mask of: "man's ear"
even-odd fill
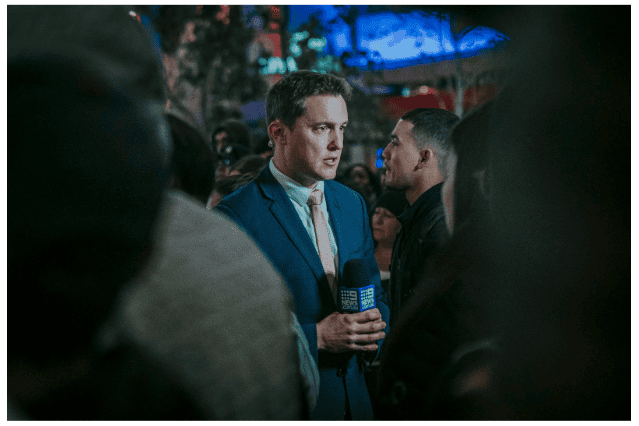
[[[274,143],[279,144],[286,144],[286,135],[288,131],[287,126],[282,123],[279,119],[278,119],[271,122],[268,127],[268,133],[270,138]]]
[[[419,161],[416,167],[416,170],[418,170],[426,167],[430,161],[434,160],[434,153],[432,149],[426,148],[424,148],[419,151]]]

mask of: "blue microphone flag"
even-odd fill
[[[340,287],[339,298],[340,296],[340,308],[342,312],[360,312],[377,307],[376,304],[374,285],[369,285],[368,287],[356,288]]]

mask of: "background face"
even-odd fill
[[[387,209],[382,207],[377,207],[374,212],[371,219],[372,227],[373,239],[379,243],[392,244],[399,229],[401,224],[394,214]]]
[[[369,184],[369,177],[366,171],[361,167],[355,167],[352,171],[351,173],[351,177],[354,183],[361,186],[364,186]]]
[[[335,179],[343,147],[344,132],[348,119],[346,104],[343,98],[330,95],[320,95],[309,97],[306,101],[306,113],[297,119],[292,129],[286,128],[285,163],[282,172],[307,187],[314,187],[319,180]]]
[[[223,149],[228,143],[228,137],[227,132],[223,131],[215,135],[216,147],[217,151],[221,153]]]
[[[388,144],[383,153],[384,163],[386,168],[385,177],[385,185],[390,189],[404,191],[412,187],[415,179],[414,173],[420,159],[419,151],[416,146],[412,134],[413,124],[407,121],[400,120],[397,124],[391,135],[391,142]]]

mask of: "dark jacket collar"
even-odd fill
[[[444,183],[440,183],[435,185],[422,194],[422,195],[399,216],[398,219],[403,227],[409,226],[409,225],[417,215],[425,211],[428,211],[435,207],[441,203],[441,189]]]

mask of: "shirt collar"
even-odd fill
[[[398,218],[403,227],[408,224],[411,223],[416,214],[421,211],[432,208],[441,202],[441,189],[444,183],[440,183],[435,185],[422,194],[412,205],[408,206],[404,212]]]
[[[305,207],[306,205],[311,193],[314,189],[318,189],[324,193],[324,181],[319,181],[316,187],[312,189],[302,185],[293,179],[285,175],[276,168],[272,159],[269,161],[269,167],[271,172],[275,178],[283,187],[290,199]]]

